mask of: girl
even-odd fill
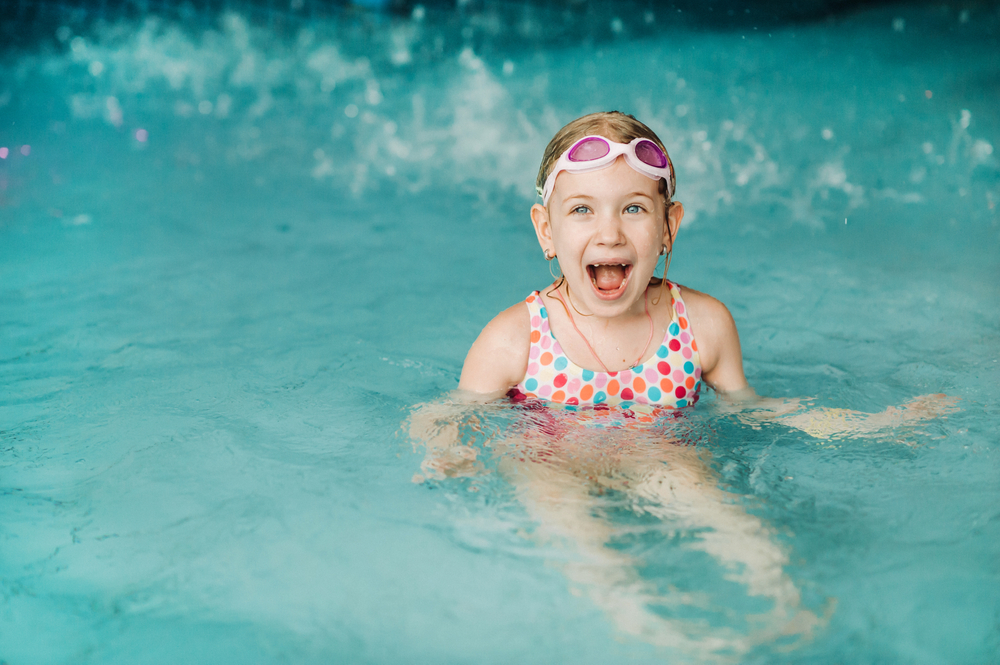
[[[564,275],[552,286],[505,310],[487,325],[468,353],[460,380],[460,389],[489,396],[512,391],[515,399],[538,397],[568,404],[644,404],[678,408],[695,403],[703,380],[719,391],[734,392],[747,388],[736,327],[726,306],[708,295],[670,283],[665,277],[677,232],[684,215],[683,204],[672,200],[675,184],[673,166],[662,143],[650,129],[629,115],[614,112],[590,114],[571,122],[554,137],[545,152],[536,183],[542,202],[531,208],[531,218],[545,259],[557,262]],[[666,256],[664,277],[653,277],[660,256]]]
[[[543,255],[563,271],[553,284],[500,313],[487,325],[468,352],[454,399],[418,407],[410,417],[410,437],[426,446],[423,473],[434,478],[475,474],[482,470],[465,425],[482,434],[481,415],[506,403],[495,401],[504,394],[528,407],[526,417],[504,431],[488,432],[487,443],[536,525],[534,538],[568,544],[574,555],[562,566],[568,578],[588,590],[622,630],[650,642],[678,648],[704,661],[723,654],[737,658],[758,643],[789,635],[807,637],[822,620],[800,605],[799,590],[784,571],[787,555],[764,522],[746,512],[737,498],[721,489],[707,450],[689,444],[701,435],[685,423],[684,412],[696,403],[705,382],[745,421],[779,418],[781,423],[823,438],[842,433],[872,435],[909,421],[948,412],[953,402],[940,396],[919,397],[904,407],[873,415],[834,409],[803,409],[800,401],[759,399],[747,385],[736,326],[726,306],[710,296],[679,285],[665,278],[685,208],[674,199],[675,174],[662,142],[649,128],[629,115],[613,112],[585,115],[562,128],[546,148],[536,184],[542,202],[531,207],[531,217]],[[763,615],[747,615],[745,630],[711,628],[670,618],[650,608],[684,605],[690,596],[669,598],[638,574],[636,561],[620,548],[608,547],[616,527],[603,513],[600,496],[609,490],[640,511],[699,535],[683,546],[710,554],[726,569],[725,577],[743,584],[748,595],[766,598],[773,608]],[[660,256],[665,257],[664,277],[653,275]]]
[[[562,128],[546,147],[535,185],[542,202],[531,207],[531,219],[545,260],[557,262],[563,274],[551,286],[504,310],[486,326],[468,352],[461,375],[458,396],[464,401],[487,402],[506,394],[518,401],[538,399],[572,406],[616,405],[626,416],[649,422],[665,412],[697,403],[703,381],[742,411],[751,406],[754,419],[782,417],[782,423],[821,438],[842,434],[871,433],[948,412],[955,401],[942,395],[921,396],[898,409],[892,407],[877,415],[837,409],[802,410],[800,400],[770,400],[757,397],[746,381],[737,329],[728,308],[711,296],[669,281],[666,276],[685,208],[673,198],[676,180],[672,162],[657,134],[632,116],[615,111],[585,115]],[[666,257],[663,278],[653,275],[660,256]]]

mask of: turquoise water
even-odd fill
[[[632,112],[656,129],[670,149],[688,216],[670,269],[672,278],[724,300],[740,327],[747,375],[761,395],[814,397],[817,405],[875,412],[930,392],[959,396],[959,412],[877,438],[816,439],[773,423],[755,428],[721,409],[710,393],[682,424],[733,503],[760,520],[789,559],[783,570],[823,625],[791,651],[771,639],[730,657],[741,662],[986,663],[998,654],[1000,310],[1000,13],[985,5],[879,9],[810,23],[718,29],[660,13],[620,16],[579,43],[544,41],[545,10],[387,15],[352,10],[320,20],[269,22],[249,10],[185,22],[167,15],[107,24],[53,23],[48,41],[3,54],[0,69],[0,319],[0,544],[0,658],[8,663],[317,662],[679,662],[700,657],[647,636],[629,636],[582,582],[566,572],[574,548],[533,537],[541,525],[477,437],[488,473],[475,478],[413,484],[422,459],[400,427],[410,409],[455,387],[465,351],[489,317],[550,281],[527,217],[538,159],[552,132],[577,115],[610,107]],[[595,504],[612,534],[606,549],[633,557],[639,578],[668,598],[677,589],[709,600],[655,612],[740,631],[758,604],[715,560],[688,547],[705,531],[672,525],[610,491]],[[480,416],[502,430],[524,416],[496,406]]]

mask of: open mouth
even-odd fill
[[[622,263],[620,264],[592,264],[587,266],[587,270],[591,279],[592,286],[599,297],[603,299],[615,299],[623,293],[627,285],[632,268],[631,264]]]

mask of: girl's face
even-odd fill
[[[563,172],[558,177],[547,209],[537,203],[532,209],[532,218],[542,249],[555,253],[572,291],[574,303],[581,311],[607,318],[642,310],[645,290],[653,273],[663,246],[671,247],[671,239],[683,215],[683,207],[676,203],[671,208],[669,221],[665,219],[665,203],[657,182],[635,171],[620,156],[610,167],[596,171],[578,174]]]

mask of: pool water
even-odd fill
[[[807,22],[713,26],[664,10],[606,16],[579,40],[545,41],[545,25],[561,16],[549,6],[465,5],[462,12],[417,7],[405,16],[351,8],[312,20],[237,10],[192,18],[166,11],[115,22],[70,12],[31,30],[48,36],[0,55],[0,638],[0,659],[7,663],[317,662],[993,662],[1000,651],[1000,443],[997,430],[1000,364],[1000,13],[991,4],[894,6]],[[876,412],[930,392],[959,397],[958,412],[872,437],[815,438],[775,422],[756,427],[725,410],[711,392],[676,426],[695,446],[729,503],[762,524],[806,610],[821,619],[809,640],[758,640],[737,651],[708,645],[711,632],[749,634],[748,616],[768,609],[718,561],[691,546],[707,533],[631,503],[621,491],[593,492],[594,510],[612,535],[603,549],[629,557],[640,583],[674,603],[647,611],[693,628],[686,648],[650,633],[633,636],[575,569],[573,543],[535,537],[544,527],[480,434],[467,434],[484,464],[480,476],[414,483],[422,458],[403,426],[412,408],[455,389],[465,352],[489,317],[551,281],[527,217],[540,153],[558,127],[582,113],[613,108],[632,112],[658,132],[671,151],[687,216],[670,269],[672,279],[722,299],[738,321],[749,382],[764,396],[813,398],[813,405]],[[526,416],[503,404],[479,411],[486,428],[504,432]]]

